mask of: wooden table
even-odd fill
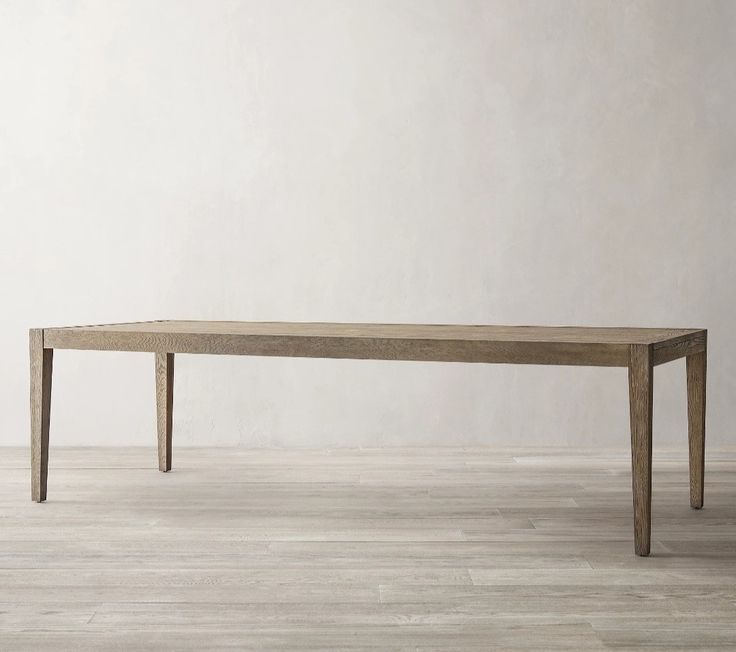
[[[46,500],[53,349],[76,349],[151,352],[155,354],[159,470],[171,470],[174,355],[180,353],[459,362],[628,367],[629,379],[635,552],[641,556],[650,554],[653,375],[653,367],[686,356],[690,474],[690,505],[697,509],[703,506],[707,330],[700,329],[543,327],[532,326],[360,324],[265,322],[157,321],[30,330],[31,466],[32,499],[39,502]]]

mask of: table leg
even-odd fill
[[[39,502],[46,500],[47,490],[48,458],[52,375],[53,359],[53,349],[43,348],[43,329],[31,329],[29,333],[30,373],[30,411],[31,433],[31,486],[32,500]]]
[[[630,349],[629,380],[632,465],[632,477],[635,549],[636,554],[642,556],[650,555],[651,513],[652,428],[653,388],[653,358],[651,345],[631,345]]]
[[[173,409],[174,361],[174,353],[155,353],[155,360],[157,419],[158,449],[159,470],[165,472],[172,469],[172,441]]]
[[[703,505],[705,443],[706,380],[707,353],[703,351],[686,357],[687,381],[688,411],[689,462],[690,468],[690,506],[699,510]]]

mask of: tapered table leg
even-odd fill
[[[157,419],[158,451],[159,470],[165,472],[172,469],[172,441],[173,407],[174,361],[174,353],[155,353],[155,360]]]
[[[653,389],[653,358],[651,345],[631,345],[630,352],[629,375],[633,499],[635,551],[637,555],[646,556],[650,554],[651,510],[652,429]]]
[[[706,382],[707,352],[703,351],[686,357],[687,381],[688,411],[689,462],[690,468],[690,501],[691,507],[698,509],[703,506],[704,477],[705,445]]]
[[[29,333],[30,371],[30,412],[31,434],[31,486],[32,500],[39,502],[46,500],[47,490],[48,460],[51,396],[53,355],[53,349],[43,348],[43,329],[31,329]]]

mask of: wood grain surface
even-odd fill
[[[631,346],[631,362],[629,368],[630,411],[631,431],[632,479],[635,551],[637,555],[647,556],[650,552],[651,512],[652,428],[653,424],[653,354],[651,345],[636,344]]]
[[[46,499],[47,485],[52,373],[53,357],[53,349],[44,348],[43,329],[32,329],[29,333],[30,375],[30,395],[31,465],[31,487],[32,501],[41,502]]]
[[[703,505],[705,449],[706,386],[706,377],[707,355],[705,351],[686,357],[687,386],[688,400],[688,423],[690,466],[690,499],[692,508],[700,509]]]
[[[280,322],[157,321],[44,329],[46,345],[54,348],[246,355],[463,362],[610,366],[628,367],[630,344],[653,344],[656,364],[701,351],[704,344],[704,331],[700,329],[642,328],[598,328],[519,326],[303,323]]]
[[[159,471],[168,472],[172,466],[173,405],[174,371],[174,354],[168,353],[155,353],[155,362],[157,425]]]

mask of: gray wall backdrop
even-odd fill
[[[709,327],[709,442],[716,447],[734,445],[736,404],[736,257],[736,1],[464,1],[173,1],[47,2],[0,0],[0,443],[28,443],[27,329],[31,327],[166,318],[675,326]],[[175,437],[177,444],[260,446],[553,445],[625,447],[629,444],[626,370],[180,356],[177,363]],[[154,444],[153,355],[61,351],[55,358],[52,444]],[[681,361],[656,370],[655,445],[685,448],[685,364]]]

